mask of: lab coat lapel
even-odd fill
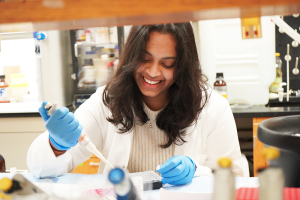
[[[176,145],[175,148],[174,152],[174,156],[179,155],[189,156],[193,156],[197,153],[196,152],[195,150],[199,148],[194,145],[198,145],[202,142],[196,140],[196,138],[199,140],[199,137],[197,137],[197,134],[201,134],[197,131],[199,131],[202,124],[203,119],[205,115],[205,113],[204,109],[203,109],[199,117],[198,121],[189,127],[186,128],[186,135],[184,139],[187,142],[182,145]]]
[[[126,168],[127,166],[130,154],[132,139],[133,134],[133,130],[130,131],[123,134],[121,134],[117,133],[117,129],[116,128],[113,136],[113,139],[109,153],[107,159],[114,167],[119,167]],[[103,174],[107,174],[109,172],[110,168],[106,165],[104,169]]]

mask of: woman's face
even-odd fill
[[[144,53],[144,59],[142,65],[136,71],[134,77],[137,84],[140,90],[145,97],[160,97],[167,96],[169,87],[174,83],[173,76],[176,58],[177,56],[175,48],[176,42],[171,34],[163,34],[155,31],[151,31],[149,40],[146,45],[146,49]]]

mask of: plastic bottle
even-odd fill
[[[281,88],[280,84],[282,83],[282,62],[280,58],[280,53],[276,53],[275,55],[276,57],[276,61],[275,65],[276,69],[276,78],[274,82],[272,83],[269,89],[270,92],[273,93],[278,93],[279,91],[280,86]]]
[[[214,171],[214,185],[213,200],[234,200],[235,198],[235,178],[234,174],[231,169],[232,162],[230,158],[219,158],[218,163],[220,168]]]
[[[259,190],[259,199],[264,200],[283,200],[283,191],[285,183],[284,177],[284,173],[280,167],[276,167],[270,166],[264,169],[260,169],[258,174],[260,187]],[[278,158],[280,153],[278,149],[271,147],[270,147],[263,150],[263,155],[269,160],[274,160]]]
[[[10,103],[10,94],[9,87],[5,82],[5,75],[0,75],[0,103]]]
[[[5,173],[6,169],[5,161],[4,157],[0,154],[0,173]]]
[[[77,30],[76,33],[76,40],[79,42],[85,41],[86,40],[85,31],[86,30],[81,29],[79,30]]]
[[[225,81],[224,82],[224,78],[223,73],[216,73],[216,80],[214,84],[214,90],[216,91],[225,98],[227,99],[227,85]]]
[[[85,38],[86,42],[91,42],[91,34],[90,30],[86,30],[85,33],[86,40]]]
[[[44,191],[39,188],[35,185],[26,179],[23,175],[19,174],[15,174],[11,180],[10,179],[5,177],[0,180],[0,191],[3,191],[5,195],[28,195],[38,193],[44,193]]]
[[[132,182],[128,175],[123,169],[119,168],[115,168],[110,171],[108,175],[108,180],[114,185],[114,189],[117,196],[117,200],[140,200],[140,199],[137,192],[135,187],[134,187]]]

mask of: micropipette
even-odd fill
[[[112,168],[114,168],[103,156],[97,149],[96,147],[90,140],[83,131],[82,132],[78,140],[78,143],[85,147],[86,147],[87,150],[93,153],[105,163]],[[50,116],[55,112],[57,106],[56,102],[55,104],[51,104],[49,101],[44,107],[48,112],[49,117]]]

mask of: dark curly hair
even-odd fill
[[[147,42],[149,39],[150,32],[155,31],[162,33],[172,34],[176,42],[176,46],[177,58],[175,62],[174,79],[174,83],[170,86],[169,93],[169,102],[166,106],[157,116],[156,121],[157,127],[164,131],[168,139],[166,143],[159,146],[163,148],[168,148],[173,142],[177,145],[181,145],[187,141],[183,140],[186,133],[185,129],[197,121],[198,117],[208,100],[206,82],[206,77],[202,75],[193,31],[191,24],[189,22],[185,23],[176,23],[138,26],[133,26],[130,32],[123,50],[116,73],[108,82],[103,93],[103,102],[110,110],[112,114],[107,120],[117,126],[120,134],[130,131],[137,122],[142,125],[149,120],[147,115],[144,111],[144,107],[142,98],[142,94],[137,85],[134,78],[135,71],[142,65]]]

